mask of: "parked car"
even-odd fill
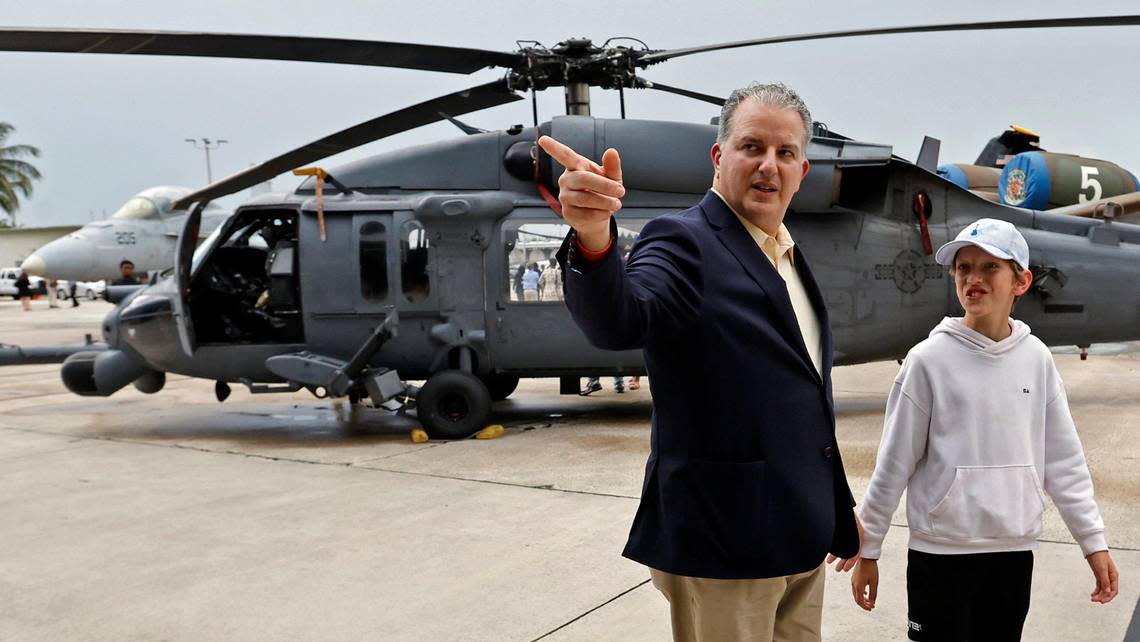
[[[95,300],[103,297],[106,287],[106,282],[102,280],[89,282],[80,281],[76,283],[76,297],[83,297],[89,300]],[[58,299],[66,299],[70,298],[70,281],[66,280],[58,280],[57,285]]]
[[[14,299],[18,297],[15,283],[21,273],[21,269],[17,267],[11,267],[7,268],[0,268],[0,296],[10,296]],[[30,276],[29,281],[32,294],[34,296],[47,294],[46,284],[42,278],[37,276]]]

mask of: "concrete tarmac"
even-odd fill
[[[588,398],[558,396],[556,380],[525,380],[511,399],[496,405],[497,420],[508,428],[499,440],[412,443],[407,434],[416,421],[307,395],[251,395],[239,387],[225,404],[215,402],[211,382],[172,376],[157,395],[145,395],[129,387],[110,398],[80,398],[65,391],[55,366],[0,367],[0,640],[668,640],[668,605],[649,583],[646,569],[619,556],[637,503],[648,444],[649,391],[616,394],[608,388]],[[1024,639],[1078,641],[1140,639],[1140,439],[1140,354],[1115,348],[1081,362],[1075,354],[1056,355],[1085,448],[1121,578],[1121,594],[1108,606],[1089,602],[1094,579],[1054,508],[1049,509],[1036,558],[1032,602]],[[905,640],[905,516],[900,508],[884,548],[878,608],[867,614],[853,605],[848,576],[828,572],[823,637],[828,640]],[[835,370],[839,438],[855,495],[860,500],[874,464],[886,395],[898,367],[893,361]],[[7,299],[0,303],[0,342],[29,346],[79,344],[111,307],[101,302],[51,310],[40,300],[28,314]]]

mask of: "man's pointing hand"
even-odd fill
[[[611,215],[622,207],[620,199],[626,194],[623,186],[620,157],[616,149],[607,149],[603,155],[601,166],[575,152],[569,147],[548,136],[542,136],[537,144],[549,155],[567,169],[559,179],[559,200],[562,206],[564,220],[577,231],[578,240],[587,250],[600,251],[608,247],[611,242],[609,224]]]

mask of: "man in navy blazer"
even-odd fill
[[[723,107],[717,141],[710,152],[715,170],[713,187],[695,208],[653,219],[644,229],[626,264],[613,248],[617,225],[611,214],[622,206],[621,166],[617,150],[606,150],[601,167],[546,136],[538,144],[568,169],[559,180],[563,216],[573,229],[560,250],[566,301],[573,317],[593,344],[611,350],[643,348],[654,400],[651,446],[641,498],[624,555],[650,567],[654,583],[669,599],[676,640],[819,640],[825,556],[841,559],[836,568],[849,571],[860,547],[860,532],[836,439],[831,379],[832,340],[823,299],[805,257],[781,221],[806,172],[811,116],[798,96],[784,85],[752,85],[735,91]]]

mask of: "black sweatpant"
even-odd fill
[[[1033,561],[1032,551],[949,555],[933,554],[909,550],[907,573],[908,615],[908,636],[911,641],[989,641],[1000,642],[1020,640],[1023,626],[1029,608]]]

